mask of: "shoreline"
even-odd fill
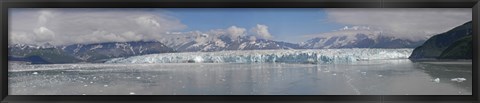
[[[424,58],[420,59],[408,59],[411,60],[413,62],[472,62],[472,59],[444,59],[428,58]]]

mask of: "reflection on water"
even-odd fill
[[[46,67],[57,69],[46,69],[39,66],[34,67],[26,65],[18,66],[10,66],[9,79],[9,94],[14,95],[126,95],[248,95],[360,95],[471,95],[472,85],[472,79],[471,64],[458,64],[452,63],[448,64],[436,63],[413,63],[409,60],[380,60],[378,61],[364,61],[353,64],[333,64],[329,65],[269,63],[265,64],[211,64],[207,63],[163,64],[134,64],[130,65],[114,64],[75,64],[49,65]],[[465,78],[467,81],[459,82],[451,81],[452,78]],[[441,80],[437,83],[432,80],[437,78]]]

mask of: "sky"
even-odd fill
[[[173,34],[176,35],[182,35],[187,32],[198,32],[207,34],[213,31],[225,31],[225,33],[233,36],[252,35],[258,38],[268,39],[296,43],[304,41],[314,36],[320,36],[326,33],[334,33],[346,26],[365,26],[375,28],[390,33],[388,35],[394,36],[399,38],[414,39],[428,35],[441,33],[446,31],[471,20],[472,14],[471,8],[15,8],[9,10],[9,20],[10,27],[9,38],[12,44],[43,44],[48,43],[54,45],[65,45],[82,43],[119,42],[145,40],[159,40]]]

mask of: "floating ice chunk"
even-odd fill
[[[104,85],[104,87],[108,87],[108,85]]]
[[[366,75],[366,72],[361,72],[362,75]]]
[[[465,78],[454,78],[452,79],[451,80],[451,81],[460,82],[462,82],[466,80]]]
[[[85,87],[89,85],[84,85]]]
[[[437,78],[432,81],[438,83],[441,81],[439,80],[441,79]]]
[[[136,79],[141,79],[141,77],[136,77]]]
[[[335,75],[334,76],[338,74],[334,73],[331,75]]]
[[[34,72],[31,74],[37,75],[38,73],[39,72]]]
[[[383,75],[378,75],[378,77],[383,77]]]
[[[132,95],[136,94],[133,92],[128,93],[131,95]]]
[[[311,63],[312,64],[316,63],[314,59],[312,58],[308,58],[306,62],[307,63]]]

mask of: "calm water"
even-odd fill
[[[160,64],[68,64],[44,65],[25,65],[11,64],[9,72],[9,95],[16,95],[472,95],[472,66],[471,61],[465,62],[430,62],[414,63],[406,59],[400,60],[389,60],[365,61],[349,64],[332,64],[328,65],[306,64],[267,63],[259,64],[180,63]],[[460,82],[450,80],[456,78],[464,78],[467,80]]]

